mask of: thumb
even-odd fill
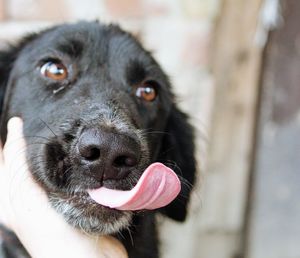
[[[13,117],[8,121],[7,128],[7,138],[3,150],[4,161],[7,163],[13,163],[17,154],[21,154],[16,152],[25,150],[25,141],[23,138],[23,123],[20,117]]]

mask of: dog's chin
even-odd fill
[[[86,193],[78,193],[75,195],[65,196],[54,194],[49,194],[49,200],[54,209],[59,213],[63,215],[66,221],[72,226],[79,229],[84,232],[90,234],[100,234],[98,235],[111,234],[116,233],[125,228],[129,226],[132,219],[132,212],[128,211],[121,211],[105,207],[94,202],[91,199]]]

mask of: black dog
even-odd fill
[[[86,192],[87,189],[103,186],[114,189],[127,190],[132,188],[148,165],[157,161],[164,163],[175,170],[181,180],[182,189],[178,197],[170,204],[160,209],[160,212],[178,221],[183,221],[186,216],[188,202],[195,175],[193,131],[187,120],[187,116],[178,109],[167,77],[153,58],[131,35],[121,30],[118,26],[83,22],[76,24],[58,26],[26,37],[18,45],[0,53],[1,140],[5,142],[7,120],[13,116],[20,116],[24,121],[24,133],[27,144],[27,157],[30,169],[34,177],[46,192],[53,207],[64,216],[67,222],[90,233],[115,235],[125,244],[130,257],[154,258],[159,256],[156,234],[154,212],[147,211],[141,212],[121,211],[96,205]],[[2,246],[6,257],[19,257],[6,242]]]

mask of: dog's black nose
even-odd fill
[[[114,179],[120,179],[125,177],[138,163],[141,149],[139,143],[133,138],[125,135],[98,129],[85,129],[79,138],[77,145],[77,153],[81,162],[88,167],[93,176],[99,180]]]

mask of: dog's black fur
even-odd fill
[[[81,22],[81,23],[56,26],[37,34],[33,34],[25,38],[17,45],[0,52],[0,90],[1,140],[5,142],[7,120],[13,116],[20,116],[24,121],[24,133],[27,145],[26,153],[30,169],[35,179],[45,190],[53,207],[64,216],[69,223],[90,233],[116,235],[125,245],[131,258],[154,258],[159,256],[154,214],[158,211],[132,212],[110,209],[94,203],[86,193],[87,189],[102,186],[121,190],[131,189],[147,166],[153,162],[159,161],[173,168],[182,181],[182,192],[171,204],[158,210],[169,217],[178,221],[185,221],[191,188],[194,183],[196,166],[194,156],[193,130],[187,120],[187,116],[177,108],[168,79],[149,52],[145,51],[135,38],[114,25],[103,25],[97,22]],[[62,80],[51,79],[41,72],[42,67],[49,62],[62,64],[67,70],[67,77]],[[142,87],[150,87],[158,95],[151,100],[142,98],[137,92]],[[7,243],[2,241],[2,251],[6,257],[19,257]],[[0,236],[6,231],[2,228]]]

